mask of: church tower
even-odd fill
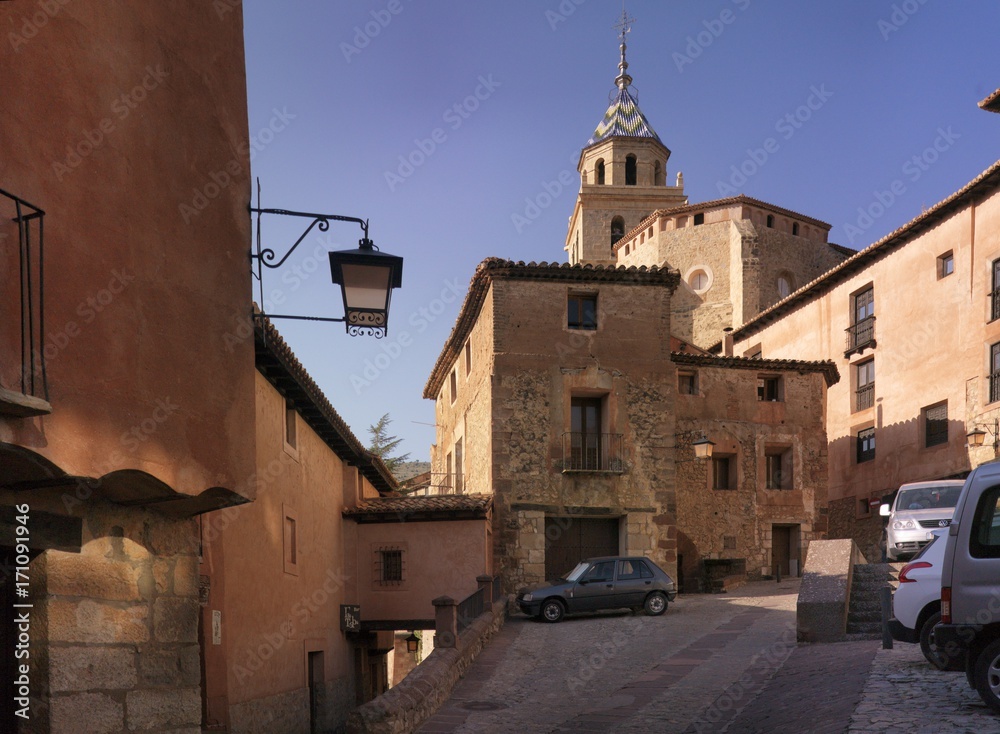
[[[611,246],[655,210],[682,206],[687,203],[681,175],[677,175],[675,186],[667,186],[667,163],[671,152],[662,142],[639,108],[631,77],[627,72],[625,40],[632,20],[623,13],[620,29],[620,64],[609,108],[581,153],[578,168],[581,178],[581,186],[569,224],[565,247],[570,264],[611,264],[617,261]]]

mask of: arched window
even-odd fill
[[[654,168],[653,172],[654,176],[653,184],[656,186],[661,186],[665,185],[665,171],[663,170],[659,161],[654,161]]]
[[[605,185],[605,164],[603,159],[599,159],[595,165],[595,176],[596,180],[595,183],[599,185]]]
[[[611,244],[612,246],[625,236],[625,225],[623,217],[617,216],[612,219],[611,228]]]
[[[625,185],[629,186],[629,185],[633,186],[637,184],[637,163],[635,155],[630,155],[626,157],[625,178]]]
[[[798,222],[794,222],[792,226],[792,234],[796,236],[799,235],[799,224]]]
[[[766,226],[769,228],[773,228],[774,224],[774,216],[770,214],[768,214],[766,218]]]
[[[793,280],[791,274],[787,273],[782,273],[777,280],[777,288],[780,299],[783,299],[789,296],[793,289]]]

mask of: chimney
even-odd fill
[[[722,342],[722,354],[726,357],[733,357],[734,342],[732,333],[733,331],[732,327],[725,327],[723,330],[724,334]]]

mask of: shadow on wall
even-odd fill
[[[877,505],[871,505],[871,500],[886,501],[903,483],[941,479],[962,479],[977,465],[994,458],[992,448],[993,437],[988,434],[982,448],[967,448],[967,433],[976,427],[963,421],[946,418],[947,404],[942,402],[930,406],[913,419],[885,426],[881,424],[881,407],[878,403],[872,408],[854,414],[857,422],[849,434],[830,441],[828,450],[830,471],[828,539],[850,538],[854,540],[867,559],[881,559],[884,524]],[[869,439],[874,428],[874,443]]]

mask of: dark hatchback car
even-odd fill
[[[567,613],[623,608],[641,609],[651,616],[661,615],[666,611],[668,603],[675,599],[677,593],[674,581],[661,569],[646,557],[595,557],[582,561],[564,577],[551,582],[522,588],[517,592],[517,602],[522,612],[530,616],[536,616],[548,622],[557,622]]]

